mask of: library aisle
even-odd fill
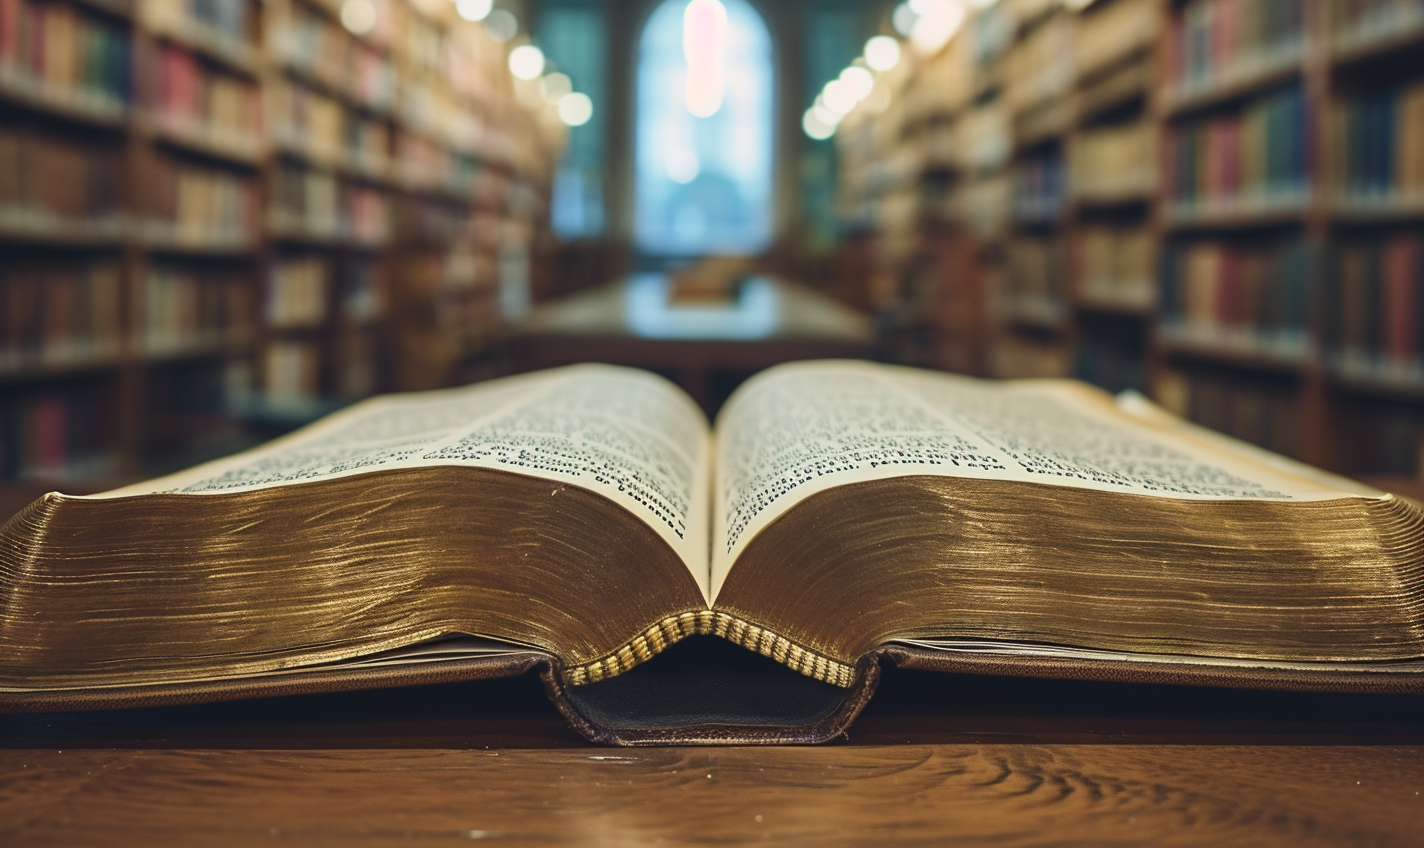
[[[1424,9],[1420,0],[805,0],[784,4],[709,0],[0,0],[0,484],[26,494],[55,487],[88,492],[252,445],[370,394],[463,384],[519,371],[528,315],[644,275],[664,275],[667,308],[740,307],[761,276],[865,315],[871,337],[859,352],[882,360],[988,377],[1076,377],[1113,392],[1139,390],[1173,412],[1242,439],[1347,475],[1419,479],[1424,456]]]

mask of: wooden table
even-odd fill
[[[531,370],[581,362],[598,362],[643,368],[660,373],[682,386],[711,414],[743,379],[767,367],[789,361],[824,358],[865,358],[874,353],[875,330],[869,319],[814,291],[773,278],[752,278],[737,302],[721,305],[669,303],[669,284],[665,276],[648,274],[542,306],[511,330],[510,351],[516,369]]]
[[[0,845],[124,846],[296,844],[726,845],[747,843],[777,845],[1214,846],[1422,846],[1424,836],[1424,697],[1311,695],[928,674],[893,669],[847,738],[821,747],[612,749],[589,746],[574,734],[548,703],[536,678],[119,712],[0,716]]]
[[[772,844],[777,845],[1085,845],[1420,846],[1424,832],[1424,698],[1405,697],[1344,698],[892,672],[846,740],[821,747],[608,749],[588,746],[569,731],[532,678],[411,689],[85,715],[0,717],[0,845],[467,844],[470,840],[522,845]]]

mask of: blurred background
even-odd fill
[[[255,444],[372,393],[446,387],[584,359],[646,366],[680,382],[711,414],[743,378],[773,363],[806,357],[853,356],[992,377],[1077,377],[1111,390],[1140,389],[1174,412],[1249,441],[1349,475],[1418,479],[1424,435],[1424,0],[343,0],[0,0],[0,485],[5,515],[42,490],[95,491]]]

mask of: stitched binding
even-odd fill
[[[683,638],[693,635],[715,635],[768,657],[806,676],[847,689],[854,682],[854,668],[799,645],[783,637],[722,612],[703,610],[683,613],[663,619],[608,656],[566,670],[565,677],[569,685],[580,686],[601,681],[620,674],[649,659]]]

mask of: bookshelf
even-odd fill
[[[522,238],[525,267],[545,225],[550,174],[564,137],[548,106],[518,89],[507,70],[507,48],[457,16],[450,2],[369,0],[357,32],[343,24],[341,0],[0,0],[0,478],[113,478],[232,443],[247,426],[278,430],[375,391],[425,387],[468,378],[491,358],[502,318],[496,291],[516,276],[518,256],[499,264],[508,237]]]
[[[921,318],[937,332],[921,361],[955,370],[998,376],[1077,376],[1113,390],[1142,388],[1171,409],[1207,425],[1329,468],[1356,474],[1417,474],[1424,439],[1424,81],[1424,4],[1414,0],[1125,0],[1002,0],[978,10],[935,56],[910,55],[886,86],[891,105],[878,110],[869,101],[846,118],[837,137],[843,157],[842,214],[852,213],[877,257],[876,274],[892,281],[931,276],[940,304],[957,302],[954,317],[930,310]],[[905,149],[932,149],[937,160],[967,163],[947,179],[922,168],[902,193],[918,191],[919,205],[886,217],[888,190],[857,175],[883,172]],[[895,108],[898,100],[929,116],[943,142],[935,145]],[[927,263],[938,242],[941,253],[970,259]],[[885,282],[882,291],[903,292],[904,283]],[[957,254],[941,245],[967,241]]]

